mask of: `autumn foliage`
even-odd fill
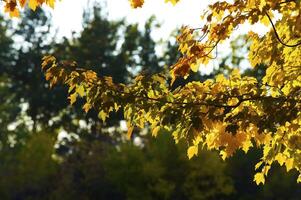
[[[43,6],[41,5],[46,4],[51,7],[54,8],[55,2],[55,0],[0,0],[5,2],[5,12],[7,12],[9,13],[11,17],[19,17],[19,10],[27,6],[31,9],[34,10],[38,7]]]
[[[111,77],[100,77],[93,71],[81,69],[75,62],[59,62],[52,56],[46,56],[43,60],[42,67],[45,72],[46,78],[52,86],[59,83],[69,86],[69,98],[72,105],[79,98],[85,98],[83,108],[86,113],[92,108],[98,111],[100,119],[104,121],[108,118],[110,113],[122,109],[128,124],[128,138],[132,135],[133,127],[143,128],[149,126],[154,137],[162,130],[166,130],[171,133],[175,141],[186,140],[189,145],[187,152],[189,159],[198,154],[199,149],[205,148],[218,151],[223,159],[230,157],[237,151],[241,149],[245,152],[254,147],[262,149],[262,157],[255,167],[256,173],[254,179],[257,184],[264,183],[272,164],[276,162],[286,166],[287,171],[295,169],[301,173],[301,70],[301,13],[300,0],[237,0],[233,2],[218,1],[208,6],[208,10],[203,13],[202,19],[205,24],[202,28],[183,27],[177,39],[182,57],[170,69],[170,80],[166,75],[158,74],[150,76],[138,75],[133,83],[126,85],[114,82]],[[248,57],[251,64],[255,69],[258,65],[266,65],[266,72],[264,78],[259,81],[254,77],[242,76],[238,69],[234,70],[228,77],[222,74],[216,76],[214,80],[209,80],[202,82],[191,82],[184,86],[173,89],[171,86],[178,77],[186,78],[193,72],[199,71],[199,67],[206,65],[213,58],[216,47],[231,36],[234,30],[244,23],[254,24],[259,23],[265,25],[269,31],[263,36],[250,31],[248,37],[251,44]],[[27,1],[12,1],[6,1],[6,10],[15,15],[17,5],[23,8]],[[32,9],[44,3],[53,6],[55,1],[30,0],[28,4]],[[143,6],[144,0],[130,0],[130,4],[135,8]],[[177,0],[165,1],[177,4]],[[297,181],[301,182],[301,174]]]

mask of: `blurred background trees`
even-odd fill
[[[124,127],[119,125],[123,118],[121,112],[111,117],[104,125],[93,111],[83,115],[80,103],[70,108],[66,95],[67,91],[63,86],[50,89],[40,70],[41,59],[44,54],[52,53],[61,60],[76,60],[81,67],[92,69],[101,76],[110,75],[115,82],[129,83],[138,72],[149,74],[164,71],[177,59],[177,45],[167,41],[162,55],[156,52],[156,43],[151,36],[151,31],[158,26],[154,18],[149,19],[142,30],[135,24],[127,24],[124,20],[110,21],[106,18],[104,10],[98,6],[91,8],[87,9],[83,17],[83,31],[70,38],[57,39],[55,33],[52,29],[48,14],[40,10],[36,12],[27,11],[21,21],[16,25],[0,18],[0,169],[0,199],[7,199],[128,199],[202,199],[206,200],[221,199],[299,199],[301,192],[300,186],[295,183],[296,175],[293,171],[287,174],[281,167],[275,168],[264,186],[257,186],[252,182],[254,162],[261,156],[254,150],[247,154],[240,153],[223,163],[217,153],[204,151],[196,158],[189,161],[184,149],[185,144],[175,145],[169,134],[161,132],[156,140],[149,136],[147,128],[141,133],[136,133],[130,142],[123,137]],[[209,75],[196,74],[192,79],[178,81],[178,85],[191,80],[205,80],[220,72],[227,74],[231,71],[228,63],[238,65],[244,60],[236,49],[243,48],[238,45],[246,38],[239,38],[232,45],[232,54],[221,59],[220,66]],[[255,74],[259,80],[264,72],[261,66],[255,70],[245,70],[246,74]]]

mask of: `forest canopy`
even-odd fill
[[[52,86],[59,84],[65,84],[68,88],[70,104],[74,104],[79,98],[84,98],[83,110],[88,113],[92,108],[97,111],[99,117],[104,123],[111,113],[122,110],[128,126],[128,137],[130,138],[135,127],[141,128],[150,127],[153,137],[163,132],[169,132],[176,142],[184,140],[188,143],[187,154],[189,158],[198,155],[199,149],[217,150],[223,159],[230,157],[236,152],[240,150],[248,152],[250,148],[258,148],[262,150],[262,156],[255,167],[256,172],[254,180],[257,184],[264,183],[272,164],[276,162],[286,167],[287,171],[294,169],[301,172],[301,117],[300,113],[301,77],[300,65],[301,61],[301,21],[300,0],[237,0],[235,1],[217,1],[209,5],[206,11],[201,16],[205,26],[194,28],[184,26],[177,37],[180,52],[182,56],[170,68],[170,73],[140,74],[130,83],[120,83],[107,76],[100,76],[92,70],[87,69],[72,61],[59,60],[53,56],[44,56],[42,65],[46,78]],[[243,75],[237,67],[230,75],[220,74],[214,78],[204,81],[194,81],[182,86],[177,86],[177,80],[182,78],[186,79],[215,57],[215,51],[217,46],[224,41],[228,40],[235,30],[245,23],[254,24],[259,23],[264,25],[270,30],[263,35],[250,31],[248,35],[248,40],[251,44],[248,54],[248,59],[254,69],[260,66],[265,66],[265,74],[261,80],[256,77]],[[19,9],[27,6],[34,10],[43,4],[54,7],[55,0],[5,0],[5,11],[9,12],[11,16],[19,16]],[[144,0],[133,0],[129,2],[134,9],[143,6]],[[179,1],[172,0],[167,2],[175,3]],[[297,181],[301,183],[301,174]]]

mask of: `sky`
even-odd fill
[[[106,9],[108,15],[108,19],[112,20],[116,20],[124,18],[129,23],[138,23],[141,27],[153,14],[157,20],[161,25],[160,28],[152,32],[152,36],[155,41],[159,41],[161,39],[165,40],[170,39],[172,31],[185,25],[195,28],[202,26],[200,15],[207,7],[209,1],[201,0],[182,0],[177,4],[175,6],[170,3],[164,3],[164,0],[145,0],[145,3],[142,8],[135,9],[131,8],[128,0],[63,0],[58,2],[53,10],[48,9],[52,15],[53,25],[58,28],[58,37],[70,37],[72,33],[81,31],[82,27],[81,21],[83,9],[87,7],[89,4],[93,4],[94,1],[102,3]],[[214,60],[205,68],[202,71],[206,74],[210,73],[215,66],[218,66],[218,61]]]
[[[138,23],[142,26],[148,18],[154,15],[159,23],[162,25],[161,28],[153,32],[152,35],[155,40],[164,39],[169,39],[172,31],[184,25],[187,25],[194,28],[201,27],[202,23],[200,17],[201,14],[206,8],[211,1],[207,0],[181,0],[178,4],[174,6],[169,3],[164,3],[164,0],[145,0],[145,4],[142,8],[134,9],[131,8],[128,0],[58,0],[55,9],[45,8],[47,10],[51,13],[54,27],[58,29],[58,37],[70,37],[73,32],[80,32],[82,29],[82,17],[83,9],[95,1],[103,3],[107,9],[108,19],[115,20],[125,18],[128,23]],[[218,59],[214,59],[206,68],[201,68],[201,72],[207,74],[211,71],[213,67],[217,67],[219,63]],[[246,33],[252,28],[248,25],[239,28],[235,35]],[[229,43],[225,42],[219,49],[219,56],[221,55],[229,49]],[[263,28],[259,26],[251,29],[262,33]]]
[[[82,28],[81,22],[83,9],[88,7],[89,3],[91,5],[95,1],[105,5],[107,13],[109,19],[114,20],[125,18],[128,23],[138,23],[142,26],[147,19],[153,15],[155,16],[157,20],[161,25],[161,27],[152,33],[153,38],[157,41],[161,39],[165,40],[170,39],[170,35],[172,31],[184,25],[187,25],[194,28],[201,27],[202,23],[200,16],[207,7],[210,1],[206,0],[182,0],[174,6],[170,3],[164,3],[165,0],[145,0],[145,3],[142,8],[134,9],[131,8],[128,0],[60,0],[56,5],[54,10],[50,10],[52,17],[54,26],[58,28],[58,37],[70,37],[73,32],[79,32]],[[243,33],[247,33],[251,29],[263,34],[266,30],[261,26],[250,27],[249,25],[243,25],[233,35],[232,39]],[[214,66],[218,66],[218,58],[210,63],[207,70],[203,70],[209,73]],[[226,42],[218,47],[220,50],[229,49],[229,42]],[[223,55],[225,56],[228,51],[224,51],[219,50],[219,55]],[[245,63],[246,67],[249,67],[249,63]]]
[[[153,14],[162,25],[162,27],[155,37],[162,38],[168,38],[171,31],[184,25],[188,25],[194,28],[201,27],[202,23],[200,16],[206,9],[209,3],[214,1],[204,0],[182,0],[174,6],[170,3],[164,3],[165,0],[145,0],[145,3],[142,8],[135,9],[131,8],[128,0],[58,0],[55,9],[47,9],[51,12],[54,25],[59,28],[60,36],[65,36],[67,37],[71,35],[72,31],[76,32],[81,30],[82,10],[94,2],[99,2],[105,6],[108,14],[108,19],[114,20],[124,18],[130,23],[138,23],[142,25]],[[247,25],[240,27],[236,34],[246,33],[252,28]],[[255,26],[255,30],[252,26],[253,31],[261,33],[265,32],[263,26]]]
[[[135,9],[131,8],[128,0],[57,0],[57,2],[54,9],[44,6],[44,8],[50,12],[54,27],[58,30],[58,38],[67,37],[67,38],[71,36],[73,32],[80,32],[82,29],[82,14],[84,9],[96,2],[101,3],[106,9],[108,19],[112,20],[116,20],[124,18],[128,23],[139,23],[141,27],[142,27],[146,20],[150,18],[153,14],[161,25],[161,27],[152,32],[152,36],[155,41],[159,41],[161,39],[166,40],[171,38],[171,32],[176,29],[184,25],[187,25],[193,28],[198,28],[203,26],[200,16],[206,9],[209,3],[214,2],[211,0],[182,0],[174,6],[170,3],[165,3],[164,0],[145,0],[145,3],[142,8]],[[249,25],[243,25],[237,29],[230,40],[235,38],[240,34],[246,34],[250,30],[254,31],[261,34],[265,33],[267,29],[261,26],[257,26],[252,27]],[[219,57],[227,55],[230,47],[229,40],[220,45],[219,46]],[[218,59],[215,59],[210,63],[208,68],[212,69],[213,67],[218,66]],[[250,66],[249,63],[245,63],[247,69]],[[209,72],[212,70],[204,70]]]
[[[201,22],[200,17],[201,12],[206,8],[208,1],[200,0],[183,0],[175,6],[172,6],[169,2],[168,4],[164,3],[164,0],[146,0],[144,5],[142,8],[134,9],[131,8],[128,0],[98,0],[106,5],[109,19],[118,19],[125,18],[130,23],[136,23],[143,24],[147,19],[153,15],[155,15],[157,19],[162,25],[161,29],[154,33],[153,37],[157,39],[162,38],[168,38],[172,30],[183,25],[189,25],[193,27],[199,27]],[[54,10],[51,11],[54,25],[59,28],[59,36],[70,36],[72,31],[81,31],[81,23],[82,11],[88,4],[93,2],[93,0],[63,0],[58,2]]]

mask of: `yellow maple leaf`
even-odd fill
[[[17,7],[17,5],[15,1],[10,1],[6,3],[4,9],[4,11],[9,13],[10,15],[10,17],[19,17],[19,11]]]
[[[155,127],[152,131],[152,136],[157,137],[158,133],[160,129],[160,126]]]
[[[223,160],[227,160],[226,159],[228,156],[227,152],[223,150],[221,152],[220,150],[220,155]]]
[[[29,0],[28,7],[29,5],[29,8],[33,9],[31,10],[36,10],[37,6],[38,8],[39,2],[36,0]]]
[[[135,8],[142,7],[144,3],[144,0],[130,0],[130,3],[133,8]]]
[[[260,21],[263,25],[268,26],[270,25],[270,22],[268,17],[267,16],[263,16]]]
[[[79,97],[83,97],[85,94],[85,89],[83,85],[80,85],[80,86],[76,88],[76,92],[81,96]]]
[[[55,0],[48,0],[46,1],[47,5],[48,5],[52,8],[54,8],[55,4]]]
[[[19,0],[19,3],[22,8],[25,7],[27,0]]]
[[[174,5],[178,3],[180,0],[165,0],[165,2],[170,2]]]
[[[19,17],[20,15],[19,11],[16,7],[14,10],[9,12],[11,18],[12,17]]]
[[[75,93],[71,94],[68,98],[70,99],[70,103],[71,105],[75,103],[77,98],[77,94]]]
[[[107,113],[106,113],[102,110],[101,110],[98,115],[99,119],[100,118],[104,123],[107,117]]]
[[[231,99],[230,97],[227,103],[227,105],[232,106],[237,105],[239,103],[239,99],[235,97],[232,97]]]
[[[258,162],[255,166],[255,170],[257,170],[263,163],[263,161]]]
[[[83,108],[86,113],[92,108],[92,105],[88,103],[87,103],[85,104],[84,104]]]
[[[128,130],[127,133],[127,139],[130,139],[132,135],[134,129],[134,125],[133,127],[130,123],[127,123]]]
[[[287,171],[288,172],[289,171],[293,168],[294,160],[293,158],[289,158],[291,159],[287,159],[285,163]]]
[[[263,173],[256,173],[254,177],[254,180],[258,186],[260,183],[264,184],[265,182],[265,178]]]
[[[191,62],[190,67],[193,72],[197,72],[200,66],[200,63],[198,62],[194,62],[196,63],[192,63]]]
[[[198,146],[192,146],[188,148],[187,153],[189,159],[191,159],[193,156],[198,154]]]
[[[297,179],[297,183],[301,183],[301,175],[300,173]]]
[[[285,157],[282,153],[278,153],[275,157],[275,160],[277,160],[281,167],[286,161],[286,155]]]
[[[248,152],[251,147],[253,147],[253,145],[251,141],[252,140],[248,140],[243,142],[242,150],[246,153]]]
[[[247,6],[251,8],[255,8],[254,7],[256,8],[257,4],[257,1],[255,0],[248,0],[247,2]]]

